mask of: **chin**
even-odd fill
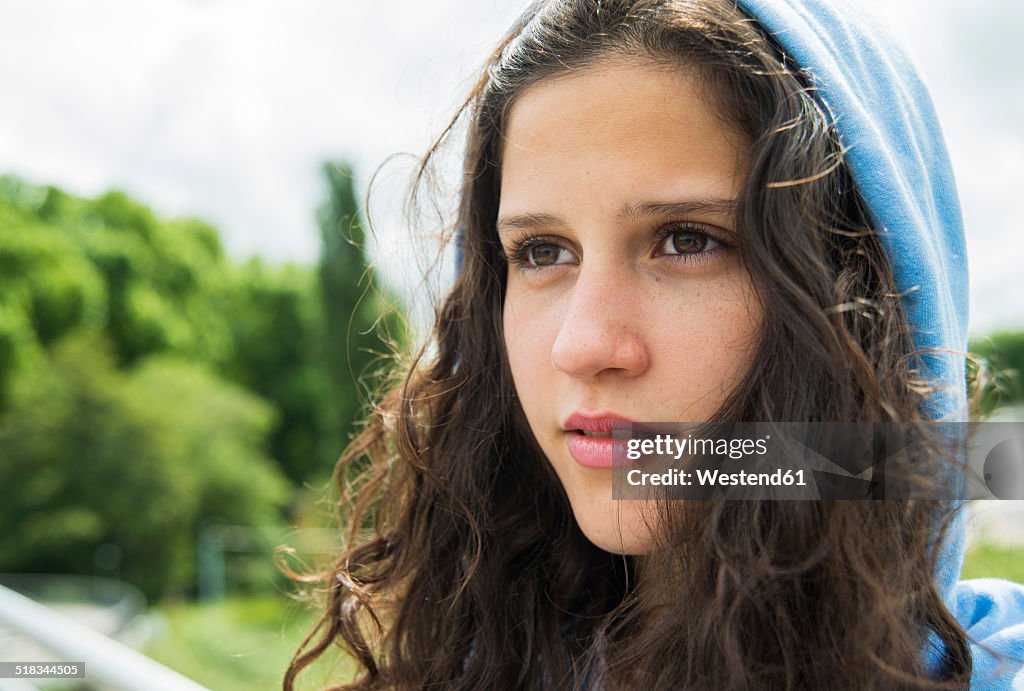
[[[614,554],[638,556],[650,553],[655,548],[655,540],[650,526],[635,505],[640,502],[629,501],[613,502],[608,511],[600,518],[600,512],[589,511],[585,517],[574,511],[578,524],[586,538],[593,544],[604,551]],[[631,507],[627,510],[617,511],[618,505]]]

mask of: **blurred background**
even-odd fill
[[[293,651],[316,620],[301,591],[274,566],[274,548],[288,544],[297,554],[280,556],[298,571],[336,553],[329,476],[390,349],[413,342],[430,309],[420,275],[438,249],[408,226],[405,203],[409,173],[467,93],[486,54],[526,4],[521,0],[380,1],[131,0],[0,0],[0,582],[214,689],[275,688]],[[1013,47],[1024,6],[1013,0],[876,0],[870,2],[907,46],[931,87],[953,157],[967,223],[971,273],[972,350],[982,357],[973,372],[990,383],[982,408],[1006,419],[1021,419],[1024,361],[1024,293],[1017,278],[1024,251],[1014,200],[1024,186],[1024,90],[1017,88],[1024,59]],[[1024,582],[1024,525],[1011,502],[981,506],[966,576],[996,575]],[[25,631],[0,622],[0,661],[52,659]],[[337,658],[309,676],[310,685],[343,677],[346,662]],[[441,189],[456,178],[457,148],[442,169]]]

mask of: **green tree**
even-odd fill
[[[121,574],[152,597],[189,590],[194,582],[195,539],[200,523],[209,516],[249,524],[276,522],[290,487],[263,449],[273,416],[272,408],[248,392],[227,384],[200,366],[174,359],[152,359],[130,371],[117,370],[115,360],[101,340],[84,334],[63,339],[49,360],[41,360],[20,372],[12,391],[10,408],[0,420],[0,521],[6,528],[0,536],[0,571],[95,572],[94,556],[100,545],[114,544],[123,556]]]
[[[150,354],[173,351],[205,362],[222,364],[233,350],[217,296],[224,292],[227,263],[214,228],[196,219],[159,220],[148,207],[115,190],[92,200],[75,197],[53,187],[35,187],[8,176],[0,180],[0,264],[4,277],[0,298],[9,305],[18,294],[38,340],[45,345],[76,326],[102,330],[112,343],[120,365],[129,365]]]
[[[97,548],[113,543],[123,555],[121,574],[154,595],[189,589],[194,575],[196,530],[208,518],[264,526],[278,524],[295,483],[324,480],[352,428],[360,403],[357,386],[372,386],[373,360],[390,349],[374,329],[381,321],[400,337],[398,318],[383,309],[386,298],[375,284],[363,250],[365,238],[348,167],[327,166],[330,195],[320,214],[323,250],[319,268],[274,267],[256,259],[240,266],[226,259],[215,228],[195,219],[166,220],[123,192],[113,191],[88,200],[49,186],[34,186],[12,177],[0,177],[0,453],[0,521],[8,529],[0,537],[0,569],[92,573]]]
[[[980,406],[983,413],[989,412],[1000,405],[1024,402],[1024,331],[1002,331],[971,341],[970,351],[978,358],[982,377],[983,390]]]
[[[77,327],[100,328],[105,318],[106,295],[101,275],[83,255],[75,240],[36,216],[33,206],[41,202],[46,193],[14,178],[0,176],[0,331],[0,413],[4,409],[12,377],[18,367],[41,355],[43,348]]]
[[[191,588],[195,562],[195,538],[200,523],[209,518],[256,525],[278,524],[292,487],[271,457],[269,438],[281,418],[278,407],[228,379],[227,365],[261,343],[235,343],[236,319],[251,319],[262,312],[259,304],[235,314],[236,292],[253,297],[224,256],[215,229],[198,220],[164,220],[120,191],[85,200],[53,187],[36,187],[12,177],[0,177],[0,428],[0,537],[0,571],[93,572],[96,549],[114,544],[123,556],[121,574],[153,596]],[[305,304],[316,298],[310,271],[298,289]],[[288,334],[265,332],[264,337],[282,342]]]
[[[323,355],[330,385],[331,421],[327,426],[329,454],[336,457],[352,434],[355,421],[359,418],[366,392],[375,386],[390,354],[404,342],[406,337],[402,321],[393,307],[397,302],[377,282],[366,253],[366,232],[355,190],[353,169],[346,162],[324,164],[323,169],[328,191],[327,199],[318,214],[322,242],[319,268],[320,296],[323,313]]]
[[[316,275],[314,271],[294,266],[273,267],[258,259],[253,259],[234,272],[226,314],[235,345],[234,355],[224,369],[229,377],[277,405],[278,418],[271,437],[271,451],[285,473],[297,484],[321,476],[330,470],[335,459],[325,452],[324,445],[328,391],[325,371],[318,348],[322,338],[321,313],[316,291]]]

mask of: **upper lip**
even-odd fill
[[[614,413],[586,413],[578,411],[568,416],[562,425],[564,431],[578,431],[605,433],[615,430],[632,430],[636,428],[636,421]]]

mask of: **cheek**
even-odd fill
[[[762,311],[748,284],[733,281],[723,285],[711,285],[683,293],[684,300],[677,293],[673,299],[651,300],[653,307],[647,319],[647,341],[652,353],[651,382],[657,382],[657,391],[652,393],[672,408],[661,411],[668,418],[683,422],[699,422],[713,415],[750,368],[762,324]]]
[[[516,390],[528,415],[533,397],[550,380],[551,368],[551,351],[560,324],[556,310],[550,302],[532,299],[511,288],[506,295],[503,313],[503,325],[505,345]]]

